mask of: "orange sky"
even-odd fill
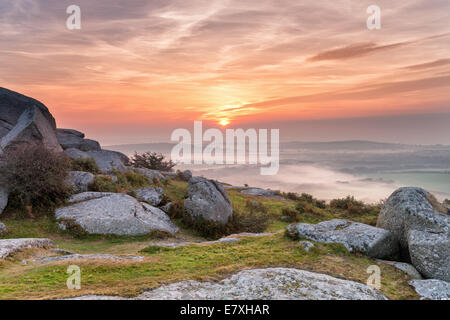
[[[353,0],[328,1],[274,0],[148,0],[71,1],[57,0],[17,0],[0,2],[0,85],[36,98],[46,104],[55,116],[59,127],[76,128],[105,143],[145,142],[162,129],[191,126],[193,120],[205,120],[215,124],[224,119],[235,125],[303,120],[440,113],[450,113],[450,2],[446,0],[377,1]],[[65,25],[67,6],[75,3],[82,8],[82,30],[68,30]],[[383,25],[379,31],[366,29],[367,7],[373,4],[380,5]]]

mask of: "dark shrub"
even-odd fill
[[[72,189],[66,184],[66,179],[70,170],[70,159],[62,153],[56,153],[47,149],[42,146],[26,146],[6,151],[2,158],[0,169],[2,173],[2,179],[5,185],[9,186],[11,202],[25,210],[30,217],[34,217],[33,212],[33,207],[36,209],[47,209],[63,203],[70,196]]]
[[[282,211],[282,216],[286,217],[285,218],[285,221],[290,222],[298,222],[299,220],[299,211],[289,208],[283,208]]]
[[[165,171],[171,171],[176,164],[170,160],[165,160],[165,156],[161,153],[151,152],[147,152],[142,154],[135,153],[133,157],[130,160],[130,165],[137,168],[145,168],[154,170]]]
[[[178,200],[171,203],[168,213],[169,217],[173,219],[179,219],[183,217],[184,207],[184,200]]]
[[[445,205],[450,206],[450,199],[445,199],[444,202]]]
[[[72,170],[75,171],[80,171],[89,172],[95,174],[100,172],[100,170],[98,166],[93,158],[79,158],[77,159],[72,159]]]

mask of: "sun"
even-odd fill
[[[225,120],[222,120],[219,122],[221,126],[227,126],[229,123],[229,121],[224,119]]]

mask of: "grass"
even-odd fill
[[[293,267],[327,274],[340,278],[349,279],[365,283],[368,277],[366,271],[368,266],[377,262],[362,256],[349,254],[341,245],[329,244],[318,244],[309,252],[304,251],[299,244],[288,239],[281,233],[272,236],[245,239],[238,243],[190,246],[173,249],[156,250],[152,248],[140,250],[139,254],[146,256],[144,261],[139,263],[133,262],[77,262],[82,271],[82,289],[77,291],[71,291],[66,288],[67,267],[76,262],[59,262],[47,265],[25,266],[13,261],[9,262],[9,267],[0,269],[0,299],[46,299],[66,297],[88,294],[102,294],[128,296],[134,296],[146,290],[158,287],[163,284],[189,279],[198,280],[215,280],[223,278],[236,271],[249,268],[277,267]],[[408,277],[398,270],[386,265],[380,265],[382,272],[382,285],[381,292],[390,298],[397,299],[412,299],[418,297],[407,283]]]
[[[132,296],[167,283],[190,279],[197,280],[218,280],[242,269],[272,267],[291,267],[323,273],[336,277],[365,283],[370,275],[366,273],[368,265],[377,264],[375,260],[357,254],[350,254],[342,245],[332,244],[318,244],[307,253],[298,243],[287,238],[282,233],[256,238],[247,238],[236,243],[229,243],[202,245],[192,245],[174,249],[151,246],[150,243],[163,241],[147,236],[132,237],[118,236],[91,235],[78,239],[58,228],[57,223],[53,218],[47,216],[34,220],[8,218],[2,220],[10,231],[2,238],[24,238],[28,237],[51,238],[60,248],[77,253],[96,253],[124,255],[144,255],[144,262],[114,262],[106,260],[74,261],[62,261],[44,265],[38,264],[33,260],[37,252],[33,250],[27,250],[0,262],[0,299],[48,299],[93,294]],[[289,224],[281,219],[283,208],[296,209],[297,201],[274,198],[265,198],[241,194],[235,190],[229,190],[229,195],[235,209],[242,212],[248,210],[247,201],[258,201],[266,208],[271,217],[271,222],[266,231],[278,231],[283,229]],[[380,264],[382,280],[381,292],[391,299],[416,299],[417,295],[407,282],[410,278],[402,272],[391,266]],[[323,209],[312,207],[306,212],[299,213],[299,222],[314,223],[335,218],[345,218],[374,225],[377,215],[376,211],[366,215],[356,214],[333,208],[328,205]],[[183,200],[187,194],[187,182],[171,180],[157,184],[164,189],[168,201]],[[72,264],[80,265],[82,272],[82,289],[78,291],[71,291],[66,288],[67,267]],[[168,241],[205,241],[198,234],[185,228],[176,220],[180,227],[180,232]],[[140,177],[126,177],[120,183],[128,189],[128,185],[142,185]],[[29,264],[23,265],[21,260],[26,260]],[[50,254],[39,251],[39,255]]]

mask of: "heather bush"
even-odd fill
[[[0,170],[2,173],[2,183],[8,186],[10,191],[10,206],[14,206],[20,209],[24,209],[29,217],[34,218],[36,213],[44,209],[48,209],[61,204],[69,197],[72,191],[71,187],[66,183],[66,179],[71,168],[71,163],[69,158],[62,153],[56,153],[47,149],[42,146],[32,145],[30,146],[22,146],[5,152],[0,162]]]
[[[95,174],[100,172],[100,170],[98,166],[93,158],[79,158],[77,159],[73,159],[71,160],[72,164],[72,170],[75,171],[80,171],[89,172]]]

